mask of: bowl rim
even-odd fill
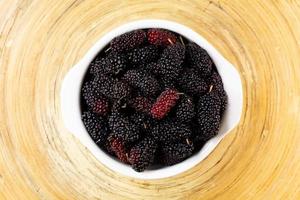
[[[121,25],[105,33],[90,49],[76,65],[71,68],[65,77],[62,84],[61,95],[61,104],[62,118],[66,128],[81,141],[101,163],[110,169],[121,174],[132,178],[145,179],[160,179],[174,176],[184,172],[194,167],[207,157],[215,148],[218,144],[239,122],[242,112],[243,99],[242,90],[242,83],[238,72],[233,65],[222,56],[209,42],[196,32],[188,27],[173,21],[158,19],[145,19],[132,21]],[[147,170],[143,172],[136,172],[128,165],[122,163],[116,159],[110,156],[97,146],[86,131],[81,119],[80,96],[81,86],[88,67],[91,62],[95,57],[111,40],[117,36],[130,31],[138,29],[144,29],[147,28],[160,28],[167,29],[182,35],[188,39],[194,42],[206,50],[213,60],[223,81],[224,87],[228,95],[228,107],[223,117],[224,118],[218,135],[206,142],[200,151],[194,154],[189,158],[175,165],[153,170]],[[229,114],[232,108],[236,116],[231,117],[228,123],[225,119]],[[231,96],[227,92],[234,94],[235,105],[233,106],[230,100]],[[224,78],[235,83],[231,85],[225,84]]]

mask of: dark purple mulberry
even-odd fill
[[[115,38],[111,41],[111,45],[110,47],[113,52],[122,52],[129,51],[143,44],[146,38],[146,33],[142,30],[135,30],[121,35]]]
[[[131,123],[128,117],[123,115],[119,113],[112,113],[109,118],[109,126],[111,130],[110,138],[111,137],[118,138],[122,138],[122,139],[126,144],[131,143],[139,139],[139,128],[133,123]]]
[[[87,131],[93,140],[93,141],[99,145],[103,145],[105,142],[108,136],[108,128],[107,121],[103,118],[92,113],[88,111],[89,112],[84,112],[82,115],[82,120],[84,124]]]
[[[192,98],[186,95],[182,95],[178,103],[176,110],[176,119],[182,123],[189,123],[194,118],[195,114],[195,106]]]
[[[185,69],[180,77],[179,76],[178,84],[182,91],[192,96],[198,96],[208,92],[208,86],[204,79],[199,76],[194,69]]]
[[[146,96],[150,96],[154,95],[158,92],[159,88],[159,84],[157,80],[152,76],[149,74],[139,70],[128,70],[125,74],[123,78],[123,80],[124,80],[130,84],[133,87],[139,90]]]
[[[114,85],[115,81],[112,79],[102,74],[97,76],[96,76],[92,82],[93,86],[97,92],[101,93],[108,98],[111,98],[112,90],[112,85]]]
[[[149,137],[148,137],[144,139],[131,148],[129,155],[129,161],[132,166],[133,169],[139,172],[144,171],[149,165],[153,163],[156,150],[157,146],[157,144],[154,140]]]
[[[198,71],[201,76],[206,77],[210,75],[211,75],[212,70],[213,66],[213,62],[209,55],[208,55],[207,51],[202,48],[198,45],[194,43],[188,43],[186,47],[186,58],[190,66]]]
[[[131,95],[131,87],[126,83],[122,81],[118,81],[113,85],[112,86],[112,94],[111,92],[110,97],[116,100],[118,100],[122,98],[123,98],[127,99],[126,98]]]
[[[82,94],[86,102],[89,107],[93,112],[98,114],[102,116],[106,116],[108,114],[109,110],[109,103],[107,99],[98,91],[94,88],[92,83],[90,82],[86,82],[82,88]]]
[[[159,80],[161,87],[162,90],[173,89],[175,89],[177,87],[176,82],[176,81],[171,79],[165,78],[160,78],[157,80]]]
[[[165,121],[158,123],[153,127],[151,134],[157,141],[165,142],[170,141],[178,141],[182,139],[186,139],[190,137],[192,133],[188,125],[182,124],[172,120],[165,120]]]
[[[210,139],[211,138],[206,138],[208,137],[204,135],[198,123],[198,120],[195,118],[190,124],[192,132],[192,137],[191,137],[194,143],[194,147],[196,147],[198,143],[206,142],[206,141]]]
[[[171,79],[175,80],[176,79],[183,68],[183,64],[185,55],[185,48],[182,44],[178,43],[176,43],[176,44],[168,46],[163,52],[161,57],[158,61],[158,73],[162,78]]]
[[[146,136],[144,135],[149,135],[153,127],[156,123],[156,121],[149,116],[143,113],[137,112],[134,113],[134,114],[130,116],[130,120],[136,125],[139,127],[140,133],[141,135]]]
[[[133,50],[127,54],[128,58],[128,59],[131,63],[135,65],[137,64],[141,65],[154,61],[158,58],[159,53],[159,49],[157,47],[153,46],[144,46],[146,47],[138,48]]]
[[[159,64],[156,62],[152,62],[148,63],[149,64],[139,66],[140,69],[144,69],[151,73],[155,75],[158,75],[159,73],[160,64]]]
[[[97,56],[91,63],[89,66],[90,72],[90,73],[95,75],[100,74],[104,74],[105,72],[104,68],[105,66],[105,59],[99,56]]]
[[[209,85],[210,85],[211,92],[217,92],[221,100],[221,116],[222,116],[226,109],[228,102],[228,98],[223,86],[222,79],[220,75],[216,72],[213,72],[212,76],[210,77],[210,81]]]
[[[103,62],[103,68],[104,66],[103,72],[106,74],[112,75],[116,76],[125,71],[127,67],[127,60],[125,55],[120,54],[110,53],[105,59]]]
[[[215,93],[210,92],[199,98],[197,106],[197,118],[200,130],[206,139],[209,139],[213,137],[218,134],[218,132],[221,120],[220,114],[221,106],[221,102],[219,96]]]
[[[160,154],[161,152],[160,159],[161,157],[161,162],[166,165],[173,165],[178,163],[184,160],[192,155],[194,148],[192,143],[190,141],[189,144],[185,142],[180,142],[178,143],[166,143],[162,145],[161,144]]]

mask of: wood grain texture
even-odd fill
[[[61,1],[45,0],[0,0],[0,169],[0,199],[168,199],[300,199],[300,56],[300,0],[252,0],[202,0],[147,1],[131,0],[65,0]],[[190,27],[206,38],[231,62],[236,66],[242,77],[244,92],[244,105],[242,118],[238,127],[222,141],[209,157],[192,169],[180,175],[162,180],[144,181],[128,178],[115,173],[102,165],[64,127],[61,120],[59,94],[62,81],[66,73],[87,51],[101,36],[113,28],[128,21],[146,18],[157,18],[173,20]]]

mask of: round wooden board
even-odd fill
[[[259,1],[233,0],[146,1],[132,0],[65,0],[61,1],[45,0],[1,0],[0,5],[0,131],[0,199],[184,199],[300,199],[300,58],[300,0]],[[175,177],[159,180],[145,181],[124,177],[108,169],[95,159],[87,149],[63,127],[60,112],[60,91],[62,80],[67,72],[104,33],[121,24],[134,19],[156,18],[173,20],[190,27],[206,38],[231,62],[235,65],[241,74],[244,92],[244,102],[243,113],[240,123],[218,146],[209,157],[192,169]]]

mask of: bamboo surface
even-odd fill
[[[110,0],[0,0],[0,199],[105,199],[244,199],[300,199],[300,18],[300,0],[209,0],[176,0],[172,1]],[[70,133],[64,128],[60,113],[60,92],[62,80],[67,72],[101,36],[113,28],[129,21],[148,18],[156,18],[172,20],[190,27],[203,36],[210,42],[232,63],[236,66],[242,77],[244,96],[243,114],[239,126],[232,131],[205,160],[187,172],[167,179],[144,181],[125,177],[115,173],[104,166]]]

